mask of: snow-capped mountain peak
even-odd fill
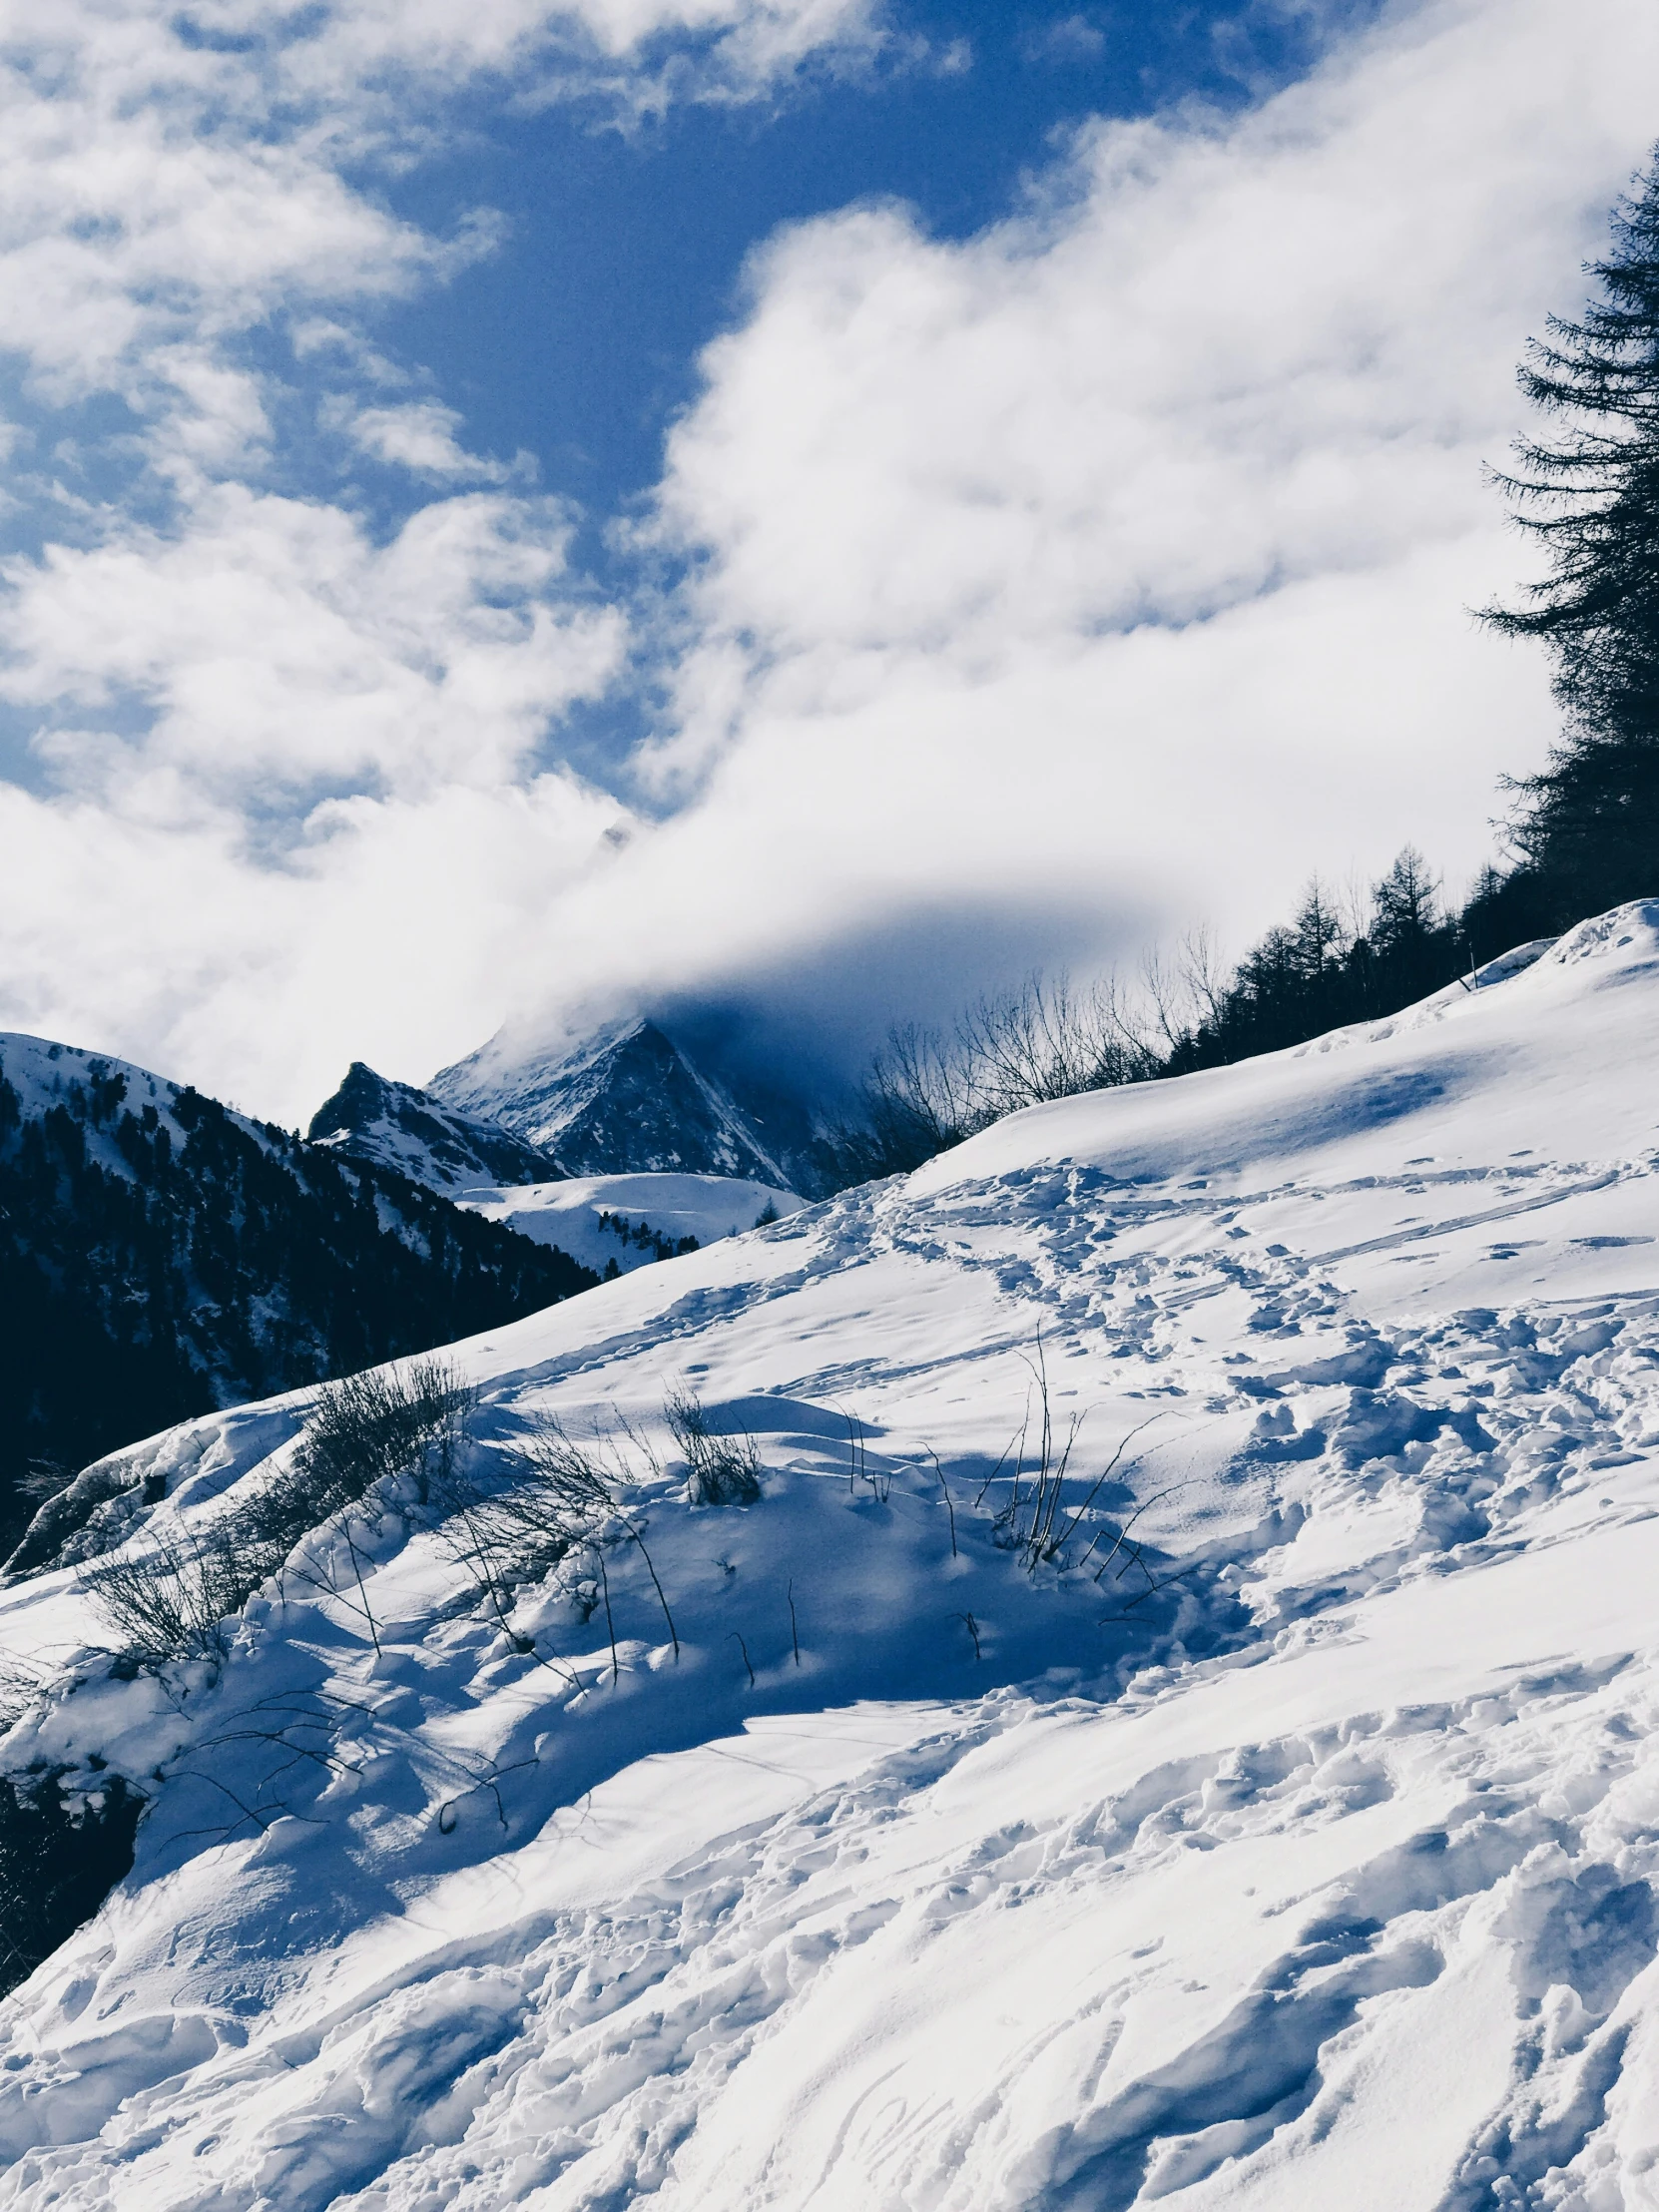
[[[650,1019],[633,1019],[605,1025],[574,1044],[524,1053],[507,1038],[494,1039],[468,1058],[438,1073],[427,1089],[444,1106],[501,1123],[531,1144],[555,1153],[571,1175],[596,1175],[657,1171],[734,1177],[788,1189],[792,1178],[727,1089],[696,1066],[689,1055]]]

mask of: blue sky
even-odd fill
[[[1645,0],[1395,0],[1391,6],[952,7],[925,0],[67,0],[0,25],[0,409],[8,554],[0,580],[0,1023],[122,1053],[295,1121],[356,1057],[416,1081],[504,1024],[528,1044],[639,1006],[725,1007],[846,1071],[893,1017],[930,1017],[1038,962],[1123,973],[1201,924],[1229,951],[1282,912],[1311,868],[1361,888],[1412,836],[1457,886],[1489,851],[1499,776],[1539,761],[1553,726],[1543,666],[1468,619],[1524,561],[1482,473],[1520,425],[1512,365],[1547,310],[1575,304],[1611,201],[1647,153],[1659,26]]]
[[[870,200],[902,202],[932,237],[963,240],[1005,218],[1047,177],[1056,145],[1095,116],[1145,117],[1189,102],[1232,114],[1303,74],[1334,35],[1376,13],[1370,0],[1330,10],[1232,0],[1220,7],[1070,6],[916,6],[891,17],[894,49],[849,72],[822,68],[751,101],[674,103],[658,116],[620,119],[606,98],[545,103],[526,115],[480,99],[455,116],[456,145],[388,186],[389,204],[426,230],[443,233],[481,201],[505,220],[500,249],[374,324],[391,354],[421,365],[466,419],[469,440],[485,453],[533,455],[542,484],[579,508],[582,569],[624,594],[633,579],[610,545],[610,524],[650,499],[669,421],[695,398],[702,346],[743,314],[746,257],[780,228]],[[622,686],[570,713],[557,735],[560,758],[628,787],[627,761],[655,705],[652,693]],[[396,514],[402,487],[394,480],[363,487]],[[907,997],[902,969],[878,1018],[885,1021]],[[920,949],[920,998],[938,996]],[[957,986],[956,962],[946,962],[944,995]]]
[[[1242,0],[1202,7],[1104,6],[1087,10],[1051,4],[917,6],[897,20],[926,49],[740,105],[685,104],[623,132],[591,102],[551,105],[525,116],[476,102],[466,142],[391,187],[392,205],[437,230],[481,199],[508,218],[503,250],[384,321],[386,344],[428,365],[487,451],[532,450],[547,480],[604,516],[656,481],[667,417],[694,395],[699,349],[740,311],[744,257],[777,228],[874,197],[905,201],[933,236],[964,239],[1017,207],[1025,180],[1046,169],[1055,137],[1099,114],[1142,116],[1190,100],[1233,111],[1304,72],[1336,27],[1329,17]],[[1374,10],[1348,8],[1351,26]]]

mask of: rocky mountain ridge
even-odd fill
[[[361,1061],[353,1061],[338,1089],[318,1108],[307,1129],[307,1142],[396,1171],[444,1195],[484,1184],[535,1184],[560,1180],[567,1172],[551,1151],[530,1142],[504,1123],[454,1109],[414,1086],[385,1078]]]

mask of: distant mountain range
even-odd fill
[[[391,1165],[312,1145],[132,1065],[24,1035],[0,1032],[0,1537],[15,1532],[29,1496],[103,1453],[186,1416],[312,1382],[516,1320],[598,1281],[566,1255],[458,1208]]]

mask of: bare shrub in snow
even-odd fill
[[[645,1475],[661,1477],[662,1467],[645,1439],[619,1414],[614,1431],[581,1442],[550,1415],[535,1421],[518,1440],[504,1479],[492,1484],[454,1468],[434,1490],[434,1501],[445,1514],[438,1533],[455,1559],[465,1568],[514,1647],[528,1653],[534,1641],[512,1629],[509,1618],[516,1586],[573,1557],[592,1568],[605,1611],[611,1643],[614,1679],[619,1672],[607,1552],[619,1544],[635,1547],[648,1571],[677,1657],[681,1648],[672,1615],[637,1517],[624,1508],[619,1492]]]
[[[720,1506],[757,1503],[761,1496],[761,1463],[755,1438],[746,1431],[733,1434],[713,1432],[699,1395],[677,1384],[665,1397],[665,1419],[687,1468],[688,1498],[693,1505]]]
[[[402,1370],[369,1371],[334,1383],[320,1392],[303,1435],[285,1465],[244,1510],[292,1542],[333,1514],[396,1477],[413,1476],[422,1501],[452,1472],[476,1396],[450,1362],[429,1358]]]
[[[847,1429],[849,1458],[848,1465],[848,1496],[857,1496],[857,1485],[863,1482],[870,1497],[878,1504],[886,1505],[891,1495],[891,1472],[879,1465],[873,1474],[869,1470],[863,1423],[859,1417],[844,1405],[838,1409]]]
[[[1101,1491],[1118,1476],[1128,1444],[1163,1415],[1155,1413],[1128,1431],[1081,1495],[1065,1496],[1070,1463],[1086,1414],[1072,1414],[1063,1444],[1056,1439],[1043,1346],[1039,1335],[1030,1367],[1037,1403],[1037,1433],[1034,1458],[1027,1464],[1033,1410],[1029,1393],[1022,1422],[991,1474],[981,1483],[977,1504],[1012,1458],[1011,1494],[993,1518],[994,1539],[1017,1555],[1030,1573],[1047,1564],[1074,1571],[1086,1566],[1104,1541],[1108,1547],[1093,1576],[1098,1583],[1110,1568],[1115,1581],[1137,1566],[1150,1587],[1132,1602],[1138,1603],[1158,1585],[1145,1563],[1144,1548],[1129,1535],[1134,1523],[1166,1489],[1143,1501],[1125,1523],[1100,1522],[1080,1555],[1072,1556],[1072,1544],[1093,1514]]]
[[[336,1531],[345,1543],[357,1605],[377,1643],[353,1522],[363,1505],[394,1478],[412,1477],[423,1499],[453,1471],[474,1397],[450,1363],[428,1359],[401,1371],[374,1371],[342,1380],[319,1392],[305,1430],[287,1458],[253,1492],[202,1526],[183,1527],[134,1553],[108,1560],[81,1577],[133,1659],[144,1665],[223,1655],[226,1625],[268,1578],[289,1567],[302,1580],[341,1595],[324,1544],[295,1553],[314,1532]]]
[[[358,1530],[378,1517],[377,1504],[393,1479],[410,1478],[422,1503],[452,1475],[476,1397],[450,1362],[429,1358],[405,1370],[371,1371],[342,1381],[322,1393],[305,1432],[286,1464],[237,1513],[238,1526],[256,1547],[280,1554],[298,1577],[351,1603],[361,1614],[377,1649],[379,1640],[358,1548]],[[301,1546],[310,1531],[335,1532],[344,1542],[355,1597],[344,1591],[327,1543]]]
[[[1028,1394],[1025,1416],[1015,1442],[1009,1446],[1013,1454],[1012,1492],[994,1523],[998,1540],[1017,1553],[1030,1572],[1060,1557],[1068,1530],[1075,1525],[1075,1515],[1063,1512],[1064,1486],[1072,1453],[1086,1414],[1072,1413],[1064,1445],[1056,1444],[1045,1359],[1039,1335],[1031,1371],[1038,1400],[1038,1437],[1034,1462],[1027,1469],[1025,1453],[1030,1439],[1031,1406]],[[1104,1476],[1094,1485],[1096,1493],[1105,1480]]]
[[[149,1667],[177,1660],[222,1656],[225,1624],[281,1562],[281,1554],[238,1525],[239,1516],[228,1513],[202,1530],[182,1530],[136,1554],[116,1557],[83,1573],[80,1585],[92,1595],[132,1660]]]
[[[1143,1011],[1131,1004],[1114,977],[1078,988],[1064,971],[1050,978],[1034,971],[1016,989],[980,996],[947,1030],[910,1023],[893,1027],[868,1066],[855,1125],[840,1126],[828,1140],[835,1174],[848,1181],[906,1171],[1013,1111],[1083,1092],[1147,1079],[1161,1071],[1159,1036]],[[1147,982],[1160,1025],[1168,1011],[1152,991]]]

